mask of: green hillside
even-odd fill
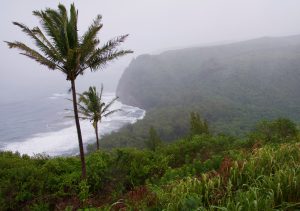
[[[215,133],[223,133],[242,136],[254,127],[256,122],[262,119],[272,119],[280,117],[286,117],[298,122],[300,118],[300,36],[272,38],[263,38],[219,46],[201,47],[170,51],[157,55],[142,55],[133,60],[122,76],[118,86],[117,93],[123,103],[140,107],[146,109],[147,113],[145,118],[134,125],[124,129],[105,138],[102,146],[108,147],[119,146],[142,146],[150,126],[155,127],[164,141],[170,141],[188,134],[189,112],[198,111],[209,123],[211,131]]]
[[[223,102],[221,106],[230,105],[255,107],[264,106],[270,106],[275,109],[284,110],[294,109],[295,104],[299,104],[299,87],[298,82],[300,78],[300,63],[299,59],[300,55],[300,36],[277,38],[264,38],[220,46],[202,47],[170,51],[157,55],[143,55],[133,60],[129,66],[125,71],[119,83],[117,94],[123,102],[141,107],[147,109],[163,106],[178,105],[178,104],[187,106],[193,103],[200,104],[206,102],[210,103]]]

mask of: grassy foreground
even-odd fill
[[[87,155],[87,180],[80,181],[81,172],[80,161],[79,157],[54,158],[38,155],[34,157],[7,152],[0,152],[0,210],[74,210],[78,209],[97,210],[161,210],[289,210],[300,209],[300,143],[297,137],[281,139],[268,141],[252,139],[242,140],[233,137],[221,135],[216,136],[204,135],[197,135],[169,145],[161,146],[157,151],[141,150],[131,148],[116,149],[112,151],[98,151]]]

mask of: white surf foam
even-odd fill
[[[18,142],[10,143],[4,146],[3,150],[10,151],[17,151],[22,154],[35,155],[33,154],[45,153],[51,156],[55,156],[78,153],[78,142],[76,128],[73,120],[73,124],[71,120],[64,122],[59,122],[56,124],[64,124],[66,128],[56,131],[42,133],[38,133],[33,135],[22,142]],[[122,111],[116,113],[105,119],[101,122],[100,129],[100,136],[118,130],[122,126],[126,124],[133,124],[138,120],[144,118],[145,114],[145,111],[136,107],[125,105],[118,101],[116,101],[113,105],[111,109],[122,109]],[[83,136],[83,140],[84,146],[95,141],[95,136],[94,129],[91,124],[89,120],[81,121],[81,128]],[[109,100],[113,98],[114,94],[105,94],[104,97],[104,101]],[[55,96],[58,97],[65,97],[65,95]]]
[[[57,99],[63,97],[68,97],[69,95],[65,93],[56,93],[52,94],[53,95],[47,98],[51,99]]]

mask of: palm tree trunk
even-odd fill
[[[95,128],[96,138],[97,150],[99,150],[99,144],[98,131],[98,124],[97,122]]]
[[[76,93],[75,82],[74,80],[71,80],[71,87],[72,91],[73,103],[74,113],[76,126],[78,138],[80,154],[81,163],[82,171],[82,179],[85,179],[86,177],[86,170],[84,150],[83,146],[81,130],[80,125],[78,114],[77,103]]]

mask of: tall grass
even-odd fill
[[[255,150],[243,160],[227,160],[224,164],[222,171],[213,171],[203,174],[198,177],[187,177],[183,179],[172,181],[168,184],[163,186],[152,186],[151,188],[157,197],[157,208],[168,210],[259,210],[272,210],[276,209],[283,210],[300,208],[300,148],[299,144],[285,144],[280,146],[267,146]]]

